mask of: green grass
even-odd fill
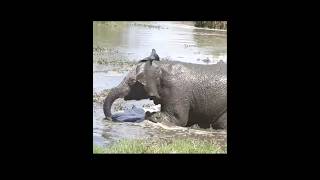
[[[137,154],[145,153],[226,153],[226,149],[222,148],[218,145],[212,141],[201,140],[191,139],[178,139],[170,141],[164,140],[122,140],[118,142],[107,148],[97,146],[93,146],[93,153],[96,154],[121,153],[139,153]]]

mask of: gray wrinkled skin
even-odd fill
[[[161,111],[156,113],[146,113],[146,119],[156,122],[160,122],[168,125],[189,126],[197,123],[200,127],[207,128],[211,126],[216,129],[227,128],[227,86],[226,65],[223,61],[212,65],[202,65],[172,61],[146,61],[138,64],[126,77],[118,87],[112,89],[104,103],[104,111],[107,118],[111,116],[110,110],[112,104],[115,99],[123,97],[125,100],[136,99],[136,100],[149,98],[153,100],[155,104],[161,104]]]

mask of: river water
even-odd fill
[[[227,36],[226,31],[214,30],[202,28],[196,28],[192,26],[192,22],[169,22],[165,21],[157,22],[133,22],[93,22],[93,47],[99,49],[93,52],[93,92],[98,95],[105,90],[117,86],[123,79],[130,68],[123,68],[123,66],[97,63],[97,59],[102,59],[116,61],[119,59],[127,61],[136,61],[144,58],[150,55],[151,49],[155,48],[161,59],[167,59],[200,64],[214,64],[221,60],[227,62]],[[93,102],[93,143],[97,145],[107,146],[118,140],[126,138],[132,139],[147,138],[173,138],[179,136],[202,136],[208,138],[214,138],[226,144],[226,131],[203,130],[204,134],[201,131],[188,128],[181,128],[178,130],[166,130],[146,121],[139,123],[117,123],[103,120],[104,116],[101,102]],[[151,100],[131,101],[124,102],[119,99],[115,103],[119,102],[125,108],[129,108],[133,105],[143,108],[150,111],[156,111],[161,108],[153,104]],[[118,112],[113,105],[112,113]]]

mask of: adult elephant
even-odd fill
[[[193,64],[174,61],[160,61],[144,60],[139,62],[117,87],[113,88],[105,99],[103,107],[106,118],[111,118],[111,107],[113,102],[118,98],[124,98],[124,100],[132,100],[149,99],[153,100],[155,104],[161,104],[161,111],[154,113],[146,112],[146,119],[156,122],[160,122],[169,125],[186,126],[190,126],[197,123],[200,127],[207,128],[211,126],[216,129],[225,129],[227,126],[227,80],[226,71],[227,73],[226,63],[220,61],[218,64],[206,65]]]

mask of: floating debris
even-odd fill
[[[204,62],[209,63],[210,61],[211,60],[207,57],[208,58],[201,60]]]

